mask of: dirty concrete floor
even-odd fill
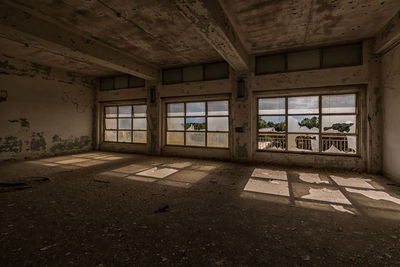
[[[64,266],[68,265],[91,266],[152,266],[157,265],[180,266],[240,266],[287,265],[400,265],[400,187],[392,182],[381,177],[375,176],[296,168],[281,168],[265,165],[245,165],[237,163],[99,152],[86,153],[21,162],[0,163],[0,262],[2,266]]]

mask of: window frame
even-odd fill
[[[148,106],[146,102],[136,102],[134,103],[130,102],[128,103],[104,103],[102,106],[102,128],[101,126],[102,133],[101,138],[103,143],[120,144],[128,144],[143,145],[147,145],[148,141],[148,120],[147,118]],[[111,119],[116,119],[117,121],[117,125],[116,129],[106,129],[106,119],[110,119],[106,117],[106,107],[117,107],[117,117],[111,117]],[[141,118],[146,120],[146,130],[135,130],[133,127],[133,120],[136,118]],[[133,131],[140,131],[145,132],[146,138],[146,142],[133,142]],[[119,131],[131,131],[131,142],[118,142],[119,136]],[[119,117],[119,106],[131,106],[131,117]],[[121,118],[131,119],[131,129],[119,129],[119,119]],[[146,112],[145,116],[141,117],[135,117],[134,112],[134,106],[142,106],[146,106]],[[117,131],[117,141],[105,141],[105,131]]]
[[[231,123],[230,121],[231,117],[231,113],[230,98],[217,98],[215,99],[199,99],[168,101],[164,102],[164,137],[164,145],[168,147],[175,147],[211,149],[230,150],[231,127]],[[208,131],[208,117],[228,117],[228,131]],[[216,102],[219,101],[228,101],[228,115],[208,115],[208,102]],[[208,146],[208,133],[227,133],[228,147],[218,147]],[[186,118],[197,118],[200,117],[205,117],[205,125],[206,127],[204,131],[187,131],[185,125],[186,127]],[[205,133],[205,145],[203,146],[186,145],[186,132],[193,133]],[[186,115],[186,104],[191,103],[198,103],[203,101],[205,104],[205,115],[201,115],[189,116]],[[184,140],[183,145],[169,144],[167,142],[167,132],[183,132]],[[184,118],[184,130],[168,130],[168,118]],[[184,106],[183,116],[168,116],[168,104],[183,104]]]
[[[361,127],[362,129],[361,121],[360,102],[361,94],[359,90],[354,91],[334,92],[322,93],[324,92],[313,93],[292,93],[279,96],[280,95],[258,95],[255,97],[256,103],[256,129],[255,133],[256,137],[256,152],[264,152],[298,154],[314,155],[333,156],[361,157],[362,153],[361,148]],[[265,150],[259,149],[258,143],[259,129],[259,125],[258,120],[260,116],[285,116],[286,127],[285,132],[280,133],[276,133],[276,135],[285,135],[285,150]],[[334,96],[337,95],[355,95],[355,113],[322,113],[322,96]],[[322,151],[322,136],[356,136],[356,153],[349,154],[345,153],[331,153]],[[325,116],[335,116],[339,116],[348,115],[346,116],[355,115],[356,117],[356,125],[354,133],[324,133],[322,130],[322,118]],[[288,114],[288,98],[293,97],[309,97],[311,96],[318,96],[319,109],[318,113],[304,114]],[[319,118],[319,127],[318,132],[313,133],[311,132],[289,132],[288,129],[289,128],[288,121],[289,116],[308,116],[317,115]],[[307,135],[316,135],[319,139],[318,141],[319,145],[318,152],[297,151],[289,150],[288,141],[289,134],[300,135],[302,134]],[[285,98],[285,114],[271,114],[259,115],[259,99],[272,99],[275,98]],[[271,132],[272,136],[275,133]]]

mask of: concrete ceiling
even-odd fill
[[[257,54],[288,49],[333,44],[372,37],[391,19],[400,8],[400,0],[245,0],[219,0],[225,11],[228,15],[249,54]]]
[[[16,0],[7,2],[16,8],[80,35],[110,47],[121,55],[126,55],[131,59],[137,60],[136,66],[143,61],[151,67],[146,75],[155,69],[222,60],[227,59],[220,50],[230,45],[233,52],[227,56],[236,57],[234,49],[238,47],[245,49],[236,54],[245,59],[247,54],[257,54],[275,51],[353,41],[374,36],[400,8],[400,0],[224,0],[220,0],[222,15],[213,9],[213,1],[204,0],[202,9],[196,7],[195,1],[155,0]],[[0,46],[3,54],[16,57],[51,66],[60,66],[66,69],[97,76],[112,75],[124,71],[117,68],[108,68],[104,63],[97,65],[95,60],[91,61],[75,54],[57,53],[54,48],[48,49],[34,42],[21,37],[9,36],[0,33]],[[218,47],[208,39],[209,33],[204,31],[204,26],[227,33],[228,38],[222,37],[224,44]],[[226,27],[220,27],[219,17],[225,17],[230,20],[221,20],[223,24],[232,23]],[[187,16],[199,10],[199,15],[194,19]],[[201,15],[207,13],[207,7],[210,12],[209,17]],[[138,71],[134,64],[133,71]],[[127,65],[121,63],[122,68]]]

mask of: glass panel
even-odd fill
[[[194,103],[186,103],[186,116],[204,116],[205,114],[205,102],[198,102]]]
[[[345,95],[330,95],[322,96],[322,112],[325,113],[355,113],[356,111],[356,95],[354,94],[347,94]]]
[[[229,115],[228,112],[228,101],[209,101],[211,102],[207,102],[208,108],[208,115]]]
[[[162,74],[163,83],[166,84],[170,84],[182,82],[182,69],[178,68],[177,69],[173,69],[163,70],[163,76]]]
[[[105,107],[105,114],[107,115],[105,115],[107,118],[112,117],[117,117],[117,108],[116,106],[114,107]]]
[[[289,71],[298,70],[302,70],[319,68],[320,66],[320,49],[315,49],[313,50],[308,50],[297,52],[288,53],[287,55],[288,65],[288,69]]]
[[[105,119],[105,128],[108,129],[117,129],[117,119]]]
[[[189,131],[205,131],[206,128],[205,117],[194,117],[192,118],[186,118],[186,130]]]
[[[104,136],[104,141],[109,142],[116,142],[117,140],[117,131],[110,131],[106,130]]]
[[[317,96],[308,96],[306,97],[289,97],[288,100],[288,113],[291,114],[306,114],[319,113],[319,97]]]
[[[191,146],[205,146],[205,133],[187,132],[186,135],[186,145]]]
[[[167,115],[170,116],[184,116],[184,103],[176,103],[174,104],[168,104],[167,107]]]
[[[285,54],[277,54],[273,55],[269,55],[260,57],[256,57],[256,72],[257,74],[268,73],[280,72],[285,71]]]
[[[207,124],[208,130],[209,131],[229,131],[229,122],[228,117],[208,117],[207,121],[208,125]]]
[[[147,122],[146,118],[137,118],[133,119],[133,128],[131,129],[138,130],[147,130]]]
[[[167,129],[170,130],[184,130],[184,118],[167,118]]]
[[[119,117],[131,117],[132,115],[132,106],[121,106],[117,107],[119,108]]]
[[[285,150],[286,148],[286,136],[284,135],[277,135],[260,133],[258,135],[258,149],[261,150]]]
[[[184,82],[199,81],[203,80],[203,65],[197,65],[199,66],[194,66],[184,67],[183,70],[183,80]]]
[[[222,62],[218,63],[210,63],[205,65],[205,70],[204,74],[205,80],[210,80],[219,79],[228,78],[229,76],[228,64],[225,62]]]
[[[102,78],[101,81],[101,90],[112,90],[114,85],[114,81],[113,78]]]
[[[361,45],[359,44],[350,44],[352,45],[347,45],[331,47],[323,48],[323,66],[326,67],[344,66],[351,65],[357,65],[361,64],[362,60]]]
[[[184,145],[184,132],[167,132],[167,144],[170,145]]]
[[[319,152],[319,137],[318,135],[298,134],[289,134],[288,137],[288,150],[291,151],[316,152]]]
[[[133,105],[134,113],[134,117],[146,117],[146,113],[147,107],[146,105],[135,105],[134,107]]]
[[[344,136],[326,135],[322,135],[321,138],[322,152],[329,153],[339,153],[354,154],[356,153],[357,145],[357,137],[355,136]]]
[[[129,79],[129,85],[131,88],[140,87],[144,87],[145,85],[145,80],[134,76],[130,76]]]
[[[285,114],[285,98],[268,98],[264,99],[259,99],[258,106],[259,111],[259,115],[279,114]]]
[[[122,76],[118,76],[114,78],[114,87],[115,89],[119,89],[128,88],[129,87],[128,82],[129,80],[129,76],[128,75],[124,75]]]
[[[286,130],[286,120],[285,116],[259,116],[258,123],[259,132],[285,132]]]
[[[229,134],[227,133],[208,133],[207,136],[207,146],[210,147],[218,147],[227,148],[229,145]]]
[[[131,131],[118,131],[118,142],[131,142]]]
[[[331,116],[323,116],[322,119],[322,131],[328,133],[355,133],[356,127],[356,115],[336,115]]]
[[[121,129],[126,129],[130,130],[131,128],[131,119],[129,118],[125,118],[123,119],[118,119],[118,128]]]
[[[319,132],[319,116],[315,115],[317,116],[288,116],[288,131],[291,132]]]
[[[138,143],[146,143],[147,141],[147,131],[133,131],[133,142]]]

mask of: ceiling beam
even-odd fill
[[[376,36],[375,39],[375,51],[373,51],[377,54],[383,54],[387,52],[393,48],[394,47],[400,44],[400,11],[398,11],[394,17],[384,26]]]
[[[230,65],[235,71],[246,71],[250,70],[250,57],[244,48],[237,33],[228,18],[223,9],[217,0],[172,0],[178,10],[199,32],[214,48]]]
[[[149,64],[138,61],[125,53],[123,53],[112,47],[100,42],[76,33],[69,29],[60,26],[50,22],[41,17],[35,16],[11,5],[0,3],[0,36],[9,39],[17,41],[23,41],[26,46],[31,46],[41,47],[59,54],[69,57],[96,64],[100,66],[139,77],[145,79],[151,80],[158,79],[159,74],[159,70]]]

